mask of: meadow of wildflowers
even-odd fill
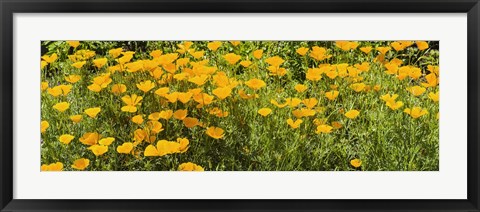
[[[434,171],[439,169],[439,42],[435,41],[42,41],[41,77],[41,171],[48,171],[258,171]]]

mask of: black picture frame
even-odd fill
[[[69,210],[84,211],[270,211],[358,211],[387,210],[410,211],[480,211],[479,185],[479,155],[480,149],[478,143],[480,138],[479,121],[480,96],[479,57],[479,20],[480,6],[477,0],[339,0],[335,1],[327,0],[235,0],[229,1],[213,0],[84,0],[0,0],[1,20],[0,62],[1,66],[0,118],[1,122],[0,133],[0,211],[65,211]],[[467,13],[468,25],[468,128],[468,196],[466,200],[306,200],[153,200],[26,200],[13,199],[13,144],[14,140],[13,129],[13,113],[15,109],[13,102],[13,13],[147,13],[245,13],[249,12],[276,13],[327,13]]]

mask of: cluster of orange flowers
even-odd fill
[[[213,54],[227,42],[215,41],[209,42],[206,49],[200,50],[194,46],[195,42],[185,42],[178,44],[175,52],[165,53],[163,48],[149,52],[149,58],[134,59],[137,53],[119,48],[109,50],[107,55],[101,56],[90,50],[77,50],[80,41],[68,41],[69,45],[76,50],[72,55],[68,55],[70,73],[64,77],[64,84],[53,86],[46,81],[41,83],[41,90],[46,93],[42,98],[52,98],[55,103],[52,108],[58,113],[67,114],[73,124],[80,124],[87,118],[94,122],[104,111],[112,109],[99,106],[83,108],[83,114],[68,110],[75,103],[73,98],[65,98],[72,95],[72,89],[86,89],[90,92],[100,95],[111,96],[110,99],[121,99],[121,102],[113,102],[130,120],[135,128],[130,141],[117,144],[115,149],[118,154],[125,154],[137,157],[160,157],[171,154],[182,154],[189,150],[190,140],[183,135],[175,141],[159,140],[169,120],[175,120],[188,129],[202,128],[207,136],[216,140],[225,138],[228,134],[225,129],[229,126],[216,126],[204,121],[197,111],[203,109],[209,114],[219,118],[228,117],[231,104],[219,105],[222,101],[231,99],[249,101],[261,98],[270,98],[271,106],[263,105],[256,110],[260,117],[270,117],[283,108],[291,109],[291,117],[284,119],[285,125],[293,129],[299,128],[306,119],[312,118],[316,128],[312,130],[317,134],[329,134],[342,127],[342,121],[328,121],[315,116],[326,109],[319,102],[336,102],[343,94],[336,83],[329,85],[329,90],[321,91],[322,96],[300,98],[296,97],[281,98],[264,96],[261,89],[268,89],[271,77],[286,80],[286,75],[295,70],[288,70],[285,65],[287,59],[276,55],[265,55],[263,49],[257,49],[242,55],[231,52],[223,55],[215,60],[223,60],[227,65],[222,67],[214,65],[206,55],[207,51]],[[296,49],[299,58],[308,57],[319,64],[305,70],[305,81],[301,83],[294,83],[293,89],[300,94],[317,89],[318,84],[337,80],[348,84],[349,89],[356,93],[369,92],[382,92],[381,84],[369,84],[364,81],[365,75],[369,73],[373,66],[379,64],[386,76],[391,76],[400,81],[408,80],[416,84],[406,89],[414,98],[419,97],[429,90],[428,97],[435,102],[439,102],[439,66],[428,65],[428,74],[419,67],[408,64],[397,58],[386,60],[388,53],[393,50],[398,52],[414,46],[420,51],[428,49],[428,43],[424,41],[404,41],[392,42],[387,46],[371,46],[349,41],[336,41],[334,47],[346,52],[358,49],[364,54],[374,56],[373,61],[365,61],[353,64],[343,63],[332,64],[333,53],[329,48],[317,46],[303,46]],[[104,155],[118,139],[113,135],[107,137],[96,131],[79,133],[75,132],[59,135],[57,140],[64,145],[68,145],[77,138],[96,157]],[[232,71],[241,66],[246,69],[253,66],[258,67],[258,63],[266,63],[265,74],[256,75],[263,77],[240,78]],[[394,93],[383,93],[380,98],[390,110],[397,110],[403,107],[405,102],[398,100],[399,95]],[[404,109],[404,113],[416,119],[428,114],[428,109],[418,106]],[[147,98],[155,98],[158,103],[160,110],[145,115],[143,108]],[[45,71],[58,60],[59,56],[55,54],[41,56],[41,69]],[[71,162],[71,169],[86,170],[90,163],[88,158],[79,158]],[[188,161],[179,165],[177,169],[184,171],[203,171],[204,167]],[[356,107],[341,112],[347,119],[352,121],[362,115],[362,111]],[[64,169],[62,162],[41,165],[42,171],[56,171]],[[41,120],[41,134],[47,133],[50,120]],[[354,158],[349,163],[357,169],[362,163],[360,159]],[[231,41],[232,46],[242,45],[240,41]],[[94,76],[85,74],[90,70],[95,70]],[[118,78],[124,78],[134,83],[130,84]],[[175,110],[170,109],[171,104],[176,106]],[[100,105],[100,101],[93,104]]]

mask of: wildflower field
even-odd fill
[[[42,41],[41,46],[41,171],[286,171],[439,171],[439,42],[435,41]]]

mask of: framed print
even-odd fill
[[[252,2],[238,1],[91,1],[5,1],[1,2],[2,93],[1,192],[1,211],[42,211],[65,210],[98,211],[124,210],[181,211],[235,211],[315,210],[328,211],[396,210],[415,211],[430,210],[479,211],[478,122],[478,1],[337,1],[295,1],[268,0]]]

